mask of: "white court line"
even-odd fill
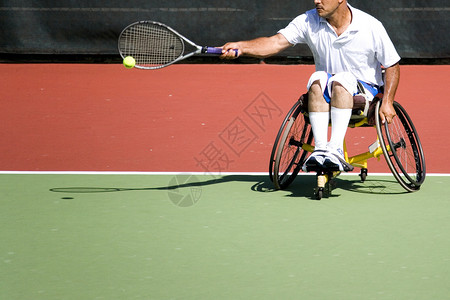
[[[214,173],[179,171],[181,172],[150,172],[122,171],[0,171],[0,175],[68,175],[181,175],[185,174],[203,176],[227,176],[232,175],[265,176],[269,176],[268,172],[228,172]],[[427,173],[426,176],[450,176],[450,173]],[[370,173],[369,171],[369,176],[391,176],[393,173]],[[358,173],[343,173],[339,176],[349,176],[358,175]],[[298,176],[314,175],[314,173],[299,173]]]

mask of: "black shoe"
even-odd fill
[[[322,169],[323,168],[323,164],[325,159],[326,151],[322,150],[315,150],[308,158],[305,162],[302,168],[303,172],[317,171]]]
[[[353,171],[354,167],[347,162],[343,158],[340,154],[338,149],[338,152],[336,153],[331,152],[327,152],[327,156],[326,156],[323,164],[324,168],[326,168],[331,171],[339,171],[348,172]]]

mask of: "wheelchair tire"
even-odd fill
[[[384,156],[389,167],[394,176],[401,186],[407,191],[412,192],[419,190],[421,185],[425,181],[426,172],[425,159],[420,139],[411,119],[404,108],[397,102],[393,103],[397,115],[391,124],[382,124],[379,115],[379,111],[382,101],[378,101],[375,111],[376,117],[376,126],[377,132]]]
[[[276,189],[285,189],[291,184],[299,172],[306,158],[308,152],[301,147],[304,143],[311,144],[313,136],[310,125],[306,121],[305,117],[302,113],[302,109],[299,102],[296,102],[290,110],[284,120],[275,140],[270,158],[269,175],[274,184]]]

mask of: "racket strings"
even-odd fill
[[[148,23],[139,23],[127,28],[121,35],[119,43],[123,56],[132,56],[135,60],[137,65],[147,67],[163,66],[172,62],[183,54],[184,50],[184,44],[178,36],[166,28],[156,24]]]

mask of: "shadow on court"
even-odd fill
[[[403,194],[407,192],[400,188],[394,178],[390,179],[387,179],[379,177],[374,177],[363,182],[356,176],[348,176],[344,177],[339,177],[334,180],[333,191],[331,194],[324,197],[339,197],[339,190],[344,190],[357,193],[366,194],[392,195],[397,194]],[[287,197],[294,197],[315,199],[314,194],[314,190],[317,184],[317,180],[315,175],[304,175],[302,176],[298,176],[290,186],[284,190],[292,193]],[[275,192],[273,185],[269,178],[265,178],[253,185],[251,189],[258,192]]]
[[[51,192],[76,194],[89,193],[104,193],[134,191],[167,191],[176,197],[179,190],[189,188],[201,193],[201,188],[214,185],[218,185],[230,183],[248,183],[250,190],[256,193],[269,193],[278,192],[275,188],[269,177],[264,175],[236,175],[214,176],[200,176],[185,174],[172,176],[167,186],[151,187],[124,188],[120,187],[57,187],[49,189]],[[401,189],[395,179],[387,179],[383,177],[369,177],[365,182],[361,182],[357,176],[344,176],[335,179],[335,186],[332,193],[325,197],[340,197],[339,190],[344,190],[357,193],[366,194],[376,194],[383,195],[402,194],[407,192]],[[295,181],[283,192],[290,192],[286,197],[293,197],[314,199],[314,189],[316,186],[316,175],[303,175],[297,177]]]

